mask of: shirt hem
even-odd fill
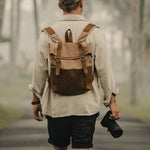
[[[64,115],[66,114],[62,115],[52,115],[48,113],[43,112],[42,111],[43,115],[51,116],[49,117],[56,118],[64,117],[73,116],[89,116],[93,115],[97,113],[100,113],[100,110],[97,110],[97,111],[90,113],[86,113],[78,114],[74,113],[76,114],[70,114],[66,115],[68,114]]]

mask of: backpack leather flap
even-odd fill
[[[67,42],[69,43],[62,43],[61,54],[62,57],[77,57],[78,56],[79,58],[80,54],[80,51],[78,47],[78,43],[71,43]]]
[[[76,42],[78,43],[62,43],[61,53],[61,57],[80,57],[86,55],[91,54],[91,57],[93,52],[92,50],[91,43],[80,43]]]
[[[65,60],[61,59],[61,68],[64,69],[68,69],[66,70],[73,69],[82,69],[83,68],[82,65],[81,59],[78,59],[73,61],[68,59],[69,60]],[[92,66],[92,57],[90,55],[86,55],[88,56],[85,56],[84,61],[85,59],[85,66],[86,64],[85,68],[86,67]]]
[[[64,69],[80,69],[84,66],[82,66],[82,61],[80,60],[84,59],[85,61],[86,68],[87,67],[92,65],[92,54],[91,43],[62,43],[61,52],[61,68]]]

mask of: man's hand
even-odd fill
[[[110,105],[109,106],[112,113],[109,118],[114,120],[118,120],[120,117],[120,111],[115,100],[115,96],[112,95]]]
[[[41,119],[42,116],[43,117],[41,104],[35,104],[37,105],[33,105],[32,109],[33,117],[37,120],[39,121],[43,121],[42,117]],[[40,116],[39,118],[39,114],[40,114],[41,118]]]

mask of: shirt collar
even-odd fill
[[[81,15],[70,14],[68,15],[63,15],[60,20],[61,21],[82,21],[87,20]]]

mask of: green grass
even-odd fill
[[[130,90],[129,88],[129,84],[124,84],[120,86],[120,93],[118,97],[118,102],[119,108],[123,111],[124,111],[133,116],[138,118],[142,121],[146,123],[146,124],[150,126],[150,98],[143,97],[143,98],[138,99],[136,104],[132,104],[131,106],[129,99],[129,94]]]
[[[11,83],[6,80],[6,76],[7,76],[6,72],[2,74],[2,75],[0,78],[0,130],[4,128],[10,124],[11,123],[17,120],[22,116],[24,112],[22,108],[19,105],[20,101],[24,99],[23,98],[27,95],[28,91],[29,93],[27,85],[29,84],[31,80],[31,76],[29,75],[24,74],[23,72],[17,71],[15,74],[13,79]]]
[[[1,121],[0,126],[0,130],[6,127],[11,123],[17,120],[23,115],[23,111],[22,111],[18,108],[17,107],[13,107],[13,108],[9,106],[10,107],[2,106],[1,105],[0,112],[0,123]]]

